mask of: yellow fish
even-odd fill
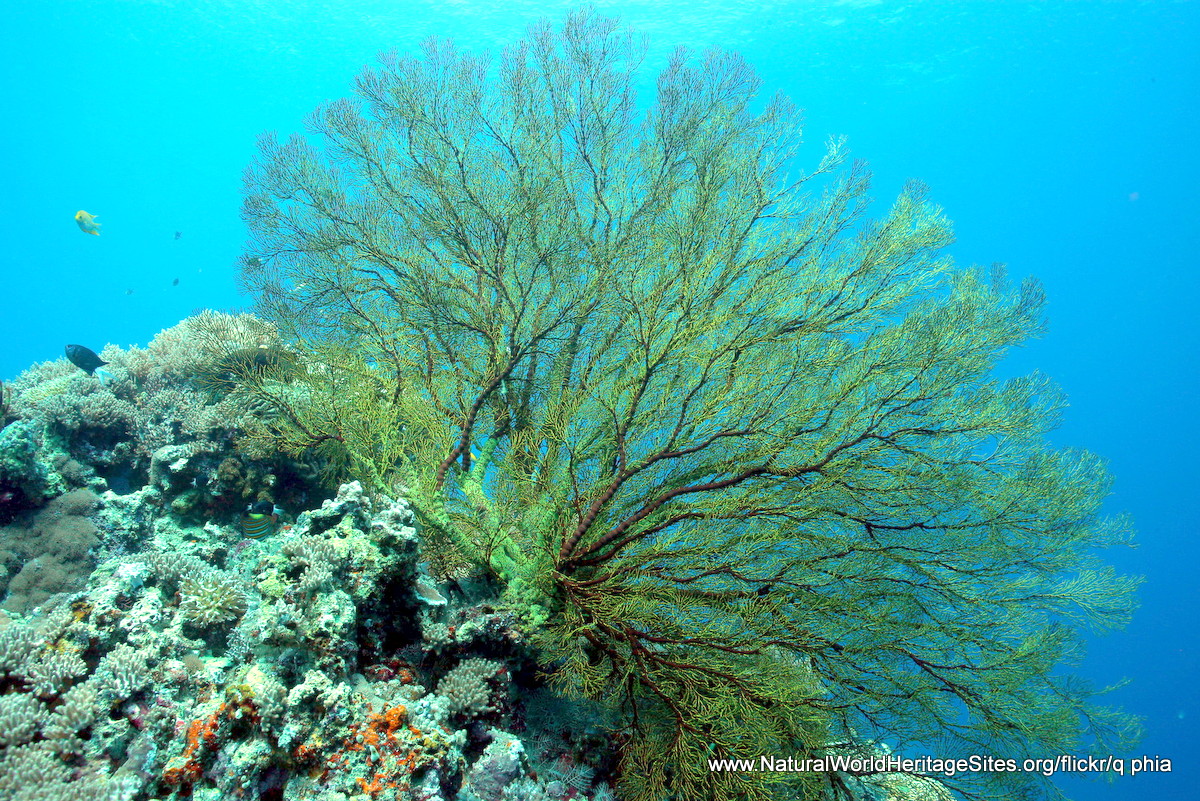
[[[99,229],[101,224],[95,222],[96,215],[90,214],[83,210],[81,210],[76,213],[74,218],[81,230],[86,233],[98,236],[101,235]]]

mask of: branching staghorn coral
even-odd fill
[[[46,708],[31,694],[13,693],[0,697],[0,745],[9,746],[20,745],[31,741],[42,725],[47,715]]]
[[[134,648],[125,644],[119,644],[102,659],[95,672],[97,687],[113,701],[125,700],[152,683],[152,679],[148,672],[146,656]]]
[[[10,621],[0,633],[0,681],[6,688],[0,699],[0,797],[17,801],[56,801],[60,799],[129,798],[130,792],[108,797],[106,791],[130,790],[119,770],[110,780],[102,770],[75,771],[84,753],[99,742],[98,721],[108,722],[116,705],[146,689],[152,682],[146,655],[125,644],[118,644],[106,652],[89,676],[89,666],[66,632],[91,606],[82,600],[77,607],[63,606],[34,622]]]
[[[83,659],[75,652],[48,653],[30,668],[27,675],[35,691],[44,695],[56,694],[72,680],[87,673],[87,666]]]
[[[244,590],[239,579],[216,571],[209,571],[193,576],[185,576],[180,582],[180,610],[187,621],[197,626],[208,626],[238,619],[246,610],[247,604]]]
[[[32,626],[22,625],[9,625],[0,630],[0,676],[28,676],[30,667],[43,644],[43,640]]]
[[[99,700],[96,688],[87,684],[81,684],[72,688],[62,696],[62,702],[51,714],[43,731],[46,737],[53,739],[64,739],[71,738],[91,724],[100,713]]]
[[[481,715],[491,709],[490,698],[493,691],[489,683],[505,667],[500,663],[493,660],[473,658],[462,662],[443,677],[437,686],[437,693],[448,700],[452,712],[469,716]]]
[[[165,587],[172,590],[178,586],[183,578],[190,575],[198,575],[204,572],[207,568],[206,564],[196,557],[176,550],[164,550],[156,549],[147,551],[140,555],[140,559],[146,563],[157,580]]]

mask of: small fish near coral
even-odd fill
[[[76,212],[74,219],[82,232],[89,234],[99,236],[101,224],[95,222],[96,216],[82,210]]]
[[[99,368],[109,363],[104,361],[92,350],[84,346],[76,344],[69,344],[64,347],[65,354],[69,361],[90,375],[96,375],[103,384],[112,379],[112,374]]]
[[[243,534],[250,539],[261,539],[275,532],[281,510],[270,501],[263,500],[249,506],[246,513],[240,523]]]

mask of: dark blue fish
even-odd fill
[[[104,361],[92,350],[84,346],[76,344],[67,344],[65,348],[65,354],[68,360],[88,374],[93,375],[96,369],[109,363]]]
[[[183,235],[181,231],[176,231],[174,235],[174,240],[179,240],[182,236]]]

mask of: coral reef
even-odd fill
[[[330,493],[318,482],[319,471],[277,454],[265,459],[237,447],[238,416],[256,413],[235,404],[237,367],[216,339],[231,325],[244,333],[232,343],[245,350],[263,330],[246,319],[208,315],[161,333],[148,349],[104,349],[116,380],[106,387],[62,362],[37,365],[14,382],[6,400],[15,411],[0,435],[0,486],[20,498],[0,532],[3,602],[0,617],[0,801],[260,798],[279,801],[415,798],[425,799],[610,798],[612,760],[595,715],[573,734],[530,720],[528,700],[545,694],[514,610],[505,608],[487,585],[440,584],[429,574],[411,510],[403,499],[374,498],[353,482]],[[265,497],[290,507],[269,536],[249,540],[238,526],[245,504]],[[559,779],[561,763],[602,766],[576,771],[572,785]],[[188,349],[199,337],[208,356]],[[589,725],[597,737],[578,737]]]
[[[82,588],[93,566],[90,550],[98,542],[97,529],[89,516],[100,499],[88,489],[78,489],[55,498],[29,518],[24,524],[0,527],[0,564],[5,569],[0,575],[0,591],[8,590],[1,607],[9,611],[23,612],[40,604],[53,594]]]
[[[253,354],[281,352],[281,345],[271,326],[253,316],[204,312],[156,335],[147,348],[104,347],[101,355],[116,380],[103,383],[63,359],[34,365],[5,389],[11,393],[6,407],[19,419],[0,432],[0,487],[19,494],[19,508],[35,507],[69,480],[61,467],[54,471],[44,466],[72,461],[93,471],[76,480],[77,486],[98,474],[119,495],[149,484],[171,491],[175,511],[197,520],[235,513],[267,491],[276,502],[313,470],[276,454],[260,454],[256,460],[232,448],[235,438],[255,417],[228,371],[238,364],[254,364]],[[230,365],[229,353],[252,354]]]
[[[35,505],[63,491],[65,482],[60,473],[52,467],[52,460],[47,458],[46,434],[42,425],[32,420],[17,420],[0,430],[0,487],[4,487],[7,494],[19,493],[26,500]],[[6,498],[6,507],[12,507],[13,498]]]
[[[181,598],[179,606],[182,615],[188,622],[197,626],[207,626],[237,619],[244,613],[246,608],[244,592],[235,578],[217,573],[211,573],[206,575],[188,576],[182,580],[179,594]]]
[[[492,689],[490,680],[503,675],[505,669],[501,663],[491,660],[472,658],[461,663],[444,676],[437,686],[437,692],[447,699],[451,712],[469,717],[479,715],[495,709],[491,702]]]
[[[229,798],[250,796],[287,799],[380,798],[595,798],[591,776],[574,791],[555,792],[535,778],[537,768],[516,730],[528,730],[529,722],[515,703],[515,673],[530,667],[515,635],[506,628],[514,618],[484,604],[451,604],[421,571],[412,515],[401,500],[377,506],[352,483],[317,509],[302,513],[288,533],[260,541],[242,540],[232,526],[183,527],[161,519],[145,554],[112,554],[100,560],[84,591],[56,595],[31,615],[10,618],[0,631],[0,770],[20,781],[0,780],[0,798]],[[433,608],[455,623],[434,624],[456,633],[432,647],[423,638],[419,617],[430,612],[418,593],[437,592],[444,602]],[[571,745],[548,734],[559,745],[554,760]]]
[[[236,432],[254,405],[238,401],[239,370],[300,368],[277,353],[260,359],[256,350],[271,344],[270,329],[245,316],[204,314],[159,335],[148,349],[104,349],[116,379],[107,387],[61,361],[34,366],[4,391],[6,416],[0,439],[0,676],[0,801],[39,801],[256,798],[265,801],[409,799],[424,801],[610,801],[617,776],[612,721],[598,704],[554,695],[531,646],[530,609],[512,607],[491,581],[465,576],[440,581],[408,500],[369,493],[357,482],[325,488],[320,466],[244,447]],[[288,507],[267,536],[247,538],[239,524],[247,503],[265,499]]]

